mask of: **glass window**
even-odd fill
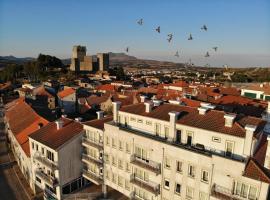
[[[255,200],[256,199],[256,195],[257,191],[256,187],[254,187],[250,186],[249,192],[248,199],[253,200]]]
[[[182,172],[182,162],[180,161],[176,161],[176,171],[180,173]]]
[[[191,165],[189,165],[188,168],[188,175],[193,178],[195,177],[195,167]]]
[[[122,141],[119,140],[119,150],[123,151],[121,150],[123,150],[123,145]]]
[[[188,199],[192,199],[193,197],[193,192],[194,192],[193,188],[189,187],[187,187],[186,196]]]
[[[170,166],[170,159],[167,157],[165,157],[165,166],[166,168],[170,168],[171,164]]]
[[[164,182],[164,187],[165,189],[169,189],[170,185],[170,184],[169,180],[165,179]]]
[[[247,196],[248,189],[248,185],[244,184],[242,184],[240,196],[246,198]]]
[[[226,141],[226,145],[225,154],[227,157],[232,157],[233,151],[233,142],[229,141]]]
[[[165,130],[164,128],[165,132],[165,138],[169,138],[169,127],[165,126]]]
[[[116,142],[114,138],[112,138],[112,147],[115,148],[116,148]]]
[[[118,167],[119,169],[123,169],[123,163],[121,159],[118,159]]]
[[[146,120],[146,125],[150,125],[149,126],[153,124],[151,123],[153,122]]]
[[[207,182],[209,181],[209,175],[208,171],[203,170],[202,173],[202,181]]]
[[[176,183],[175,189],[175,193],[178,194],[182,193],[181,192],[181,185],[178,183]]]
[[[129,180],[125,180],[125,188],[126,190],[130,190],[130,184]]]
[[[143,120],[141,119],[137,119],[138,124],[139,123],[143,123]]]
[[[105,138],[105,142],[108,147],[110,144],[110,139],[107,135]]]
[[[126,146],[126,152],[129,153],[131,152],[130,147],[130,145],[127,141]]]
[[[124,180],[123,177],[119,176],[118,177],[118,185],[121,187],[123,187]]]
[[[160,133],[160,124],[155,124],[155,129],[156,135],[158,135],[159,137]]]
[[[32,142],[32,149],[34,149],[34,142]]]
[[[205,194],[207,193],[201,192],[199,194],[199,200],[207,200],[207,196],[209,195]]]

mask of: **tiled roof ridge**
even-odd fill
[[[257,171],[258,169],[261,174],[262,172],[262,174],[268,181],[270,184],[270,170],[266,168],[265,167],[260,165],[253,157],[251,157],[247,164],[246,167],[249,163],[249,162],[253,162],[255,167],[256,167]]]

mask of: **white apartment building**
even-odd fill
[[[34,133],[29,138],[32,172],[33,176],[31,181],[35,188],[32,188],[36,191],[40,189],[44,191],[44,199],[64,199],[68,194],[81,188],[89,182],[82,177],[82,167],[81,156],[82,148],[81,143],[84,131],[82,125],[78,122],[65,118],[61,118],[54,122],[51,122]]]
[[[97,133],[96,139],[102,138],[104,148],[102,152],[104,163],[103,168],[94,168],[94,172],[104,177],[100,182],[111,187],[132,199],[159,200],[188,199],[243,199],[258,200],[268,199],[269,195],[270,171],[270,147],[264,129],[266,122],[258,118],[229,114],[214,110],[212,106],[196,108],[159,102],[148,102],[131,105],[120,108],[120,102],[113,102],[113,121],[107,122],[96,120],[95,125],[100,121],[98,134],[93,124],[88,123],[87,129]],[[90,176],[89,181],[96,182]]]

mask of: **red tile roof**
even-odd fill
[[[72,88],[67,88],[63,90],[59,92],[58,92],[57,96],[58,94],[58,97],[63,98],[75,93],[76,91]]]
[[[96,90],[103,91],[116,91],[116,88],[118,88],[114,85],[109,84],[106,84],[102,85],[98,86],[97,85]]]
[[[62,146],[63,145],[75,136],[79,134],[83,131],[83,125],[78,122],[65,118],[61,118],[59,119],[63,121],[63,127],[58,130],[55,122],[51,122],[46,125],[32,134],[31,134],[30,138],[39,142],[55,150]]]
[[[107,116],[109,117],[105,117],[101,119],[97,119],[85,122],[82,124],[89,126],[102,130],[104,130],[104,123],[111,121],[112,121],[113,117],[111,116]]]
[[[252,158],[251,158],[246,165],[246,167],[243,175],[252,179],[254,179],[260,181],[265,182],[269,184],[270,184],[270,171],[267,169],[261,166],[260,166],[258,162]]]
[[[254,158],[261,166],[265,166],[264,165],[266,154],[268,143],[267,139],[267,135],[263,134],[259,144],[255,153],[254,154]]]
[[[181,113],[176,123],[189,126],[222,133],[231,135],[239,137],[245,137],[246,130],[244,129],[245,125],[249,124],[258,126],[255,132],[256,133],[262,130],[266,122],[258,118],[243,116],[238,115],[238,116],[234,123],[232,127],[225,127],[224,111],[210,110],[204,115],[199,115],[197,108],[193,108],[191,107],[178,105],[168,104],[164,104],[156,107],[149,113],[145,113],[145,105],[142,103],[123,107],[119,110],[125,112],[126,112],[158,119],[166,121],[169,121],[169,117],[168,113],[171,111],[176,111]]]
[[[36,113],[27,103],[23,101],[23,97],[13,102],[15,103],[8,108],[7,108],[5,116],[9,125],[9,127],[12,132],[20,145],[21,145],[27,156],[30,156],[30,152],[29,145],[27,145],[28,141],[28,137],[34,132],[39,129],[39,124],[45,125],[49,122],[43,118]]]

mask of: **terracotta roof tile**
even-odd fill
[[[109,117],[105,117],[102,119],[97,119],[85,122],[82,124],[89,126],[102,130],[104,129],[104,123],[107,122],[112,121],[113,117],[111,116],[107,116]]]
[[[268,183],[269,185],[270,181],[270,174],[269,170],[261,166],[260,166],[258,162],[252,158],[251,158],[246,165],[246,167],[243,175],[252,179],[253,179]]]
[[[64,122],[63,127],[58,130],[55,122],[51,122],[46,125],[32,134],[31,134],[30,138],[31,138],[55,150],[62,146],[64,144],[68,141],[75,136],[79,134],[83,131],[83,125],[79,123],[70,119],[64,118],[59,119]]]
[[[245,116],[238,116],[235,122],[232,127],[224,127],[225,123],[224,114],[226,114],[222,111],[212,110],[207,111],[205,115],[199,115],[197,108],[193,108],[191,107],[178,105],[168,104],[164,104],[153,108],[153,110],[149,113],[145,113],[145,106],[143,103],[137,104],[123,107],[119,110],[125,112],[145,116],[162,120],[169,121],[169,117],[168,113],[171,111],[176,111],[181,113],[176,123],[189,126],[222,133],[232,135],[239,137],[245,137],[246,132],[244,128],[247,124],[257,125],[258,127],[255,132],[255,133],[259,132],[266,122],[258,118],[252,118]]]
[[[61,98],[63,98],[72,94],[76,92],[73,88],[67,88],[59,92],[58,93],[57,95]]]

